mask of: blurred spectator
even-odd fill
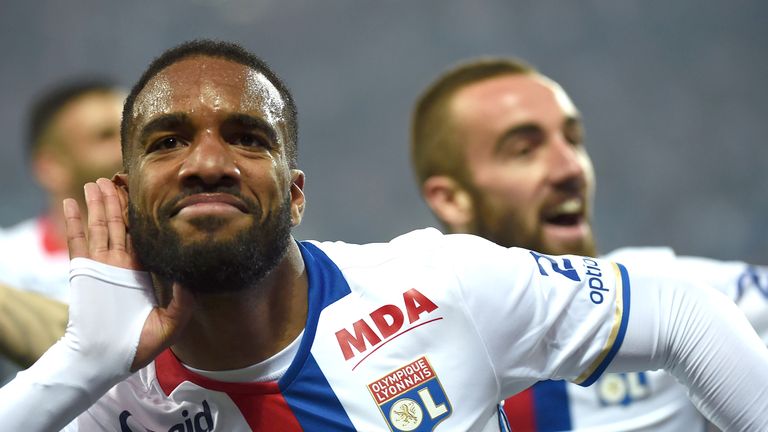
[[[119,133],[122,103],[126,93],[110,81],[84,78],[63,83],[42,94],[32,106],[29,115],[27,147],[32,173],[46,194],[46,208],[44,212],[4,230],[0,239],[0,282],[24,291],[36,292],[48,298],[67,302],[69,259],[67,250],[62,200],[69,197],[77,199],[85,209],[83,184],[99,177],[111,177],[120,169],[121,159]],[[6,380],[11,371],[7,362],[1,362],[0,375]],[[15,353],[11,356],[17,360],[34,361],[21,353]],[[15,335],[7,335],[8,339],[0,345],[4,347]]]

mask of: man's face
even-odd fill
[[[130,232],[140,260],[146,269],[196,290],[238,290],[257,281],[272,269],[284,254],[290,237],[290,228],[299,222],[301,216],[303,176],[298,170],[289,170],[285,151],[286,123],[283,117],[284,102],[278,91],[263,75],[237,63],[210,57],[192,57],[175,63],[162,71],[149,82],[136,99],[133,112],[133,128],[128,133],[130,146],[129,197]]]
[[[575,254],[592,255],[596,253],[590,222],[594,187],[594,171],[589,157],[582,142],[583,132],[578,111],[565,92],[555,83],[540,75],[503,75],[472,84],[457,92],[451,106],[458,143],[463,146],[471,183],[468,187],[474,208],[473,232],[507,247],[519,246],[551,254]]]
[[[117,92],[92,92],[84,95],[67,104],[55,118],[51,128],[51,137],[58,147],[58,158],[60,162],[69,173],[69,184],[60,186],[68,190],[68,194],[81,195],[83,184],[101,177],[110,177],[120,170],[122,162],[119,136],[122,105],[124,95]]]

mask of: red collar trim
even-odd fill
[[[47,216],[43,216],[38,219],[38,227],[41,234],[41,245],[46,254],[52,255],[68,251],[67,248],[66,242],[62,241],[55,230],[53,224]]]

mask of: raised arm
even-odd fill
[[[689,275],[674,274],[650,265],[639,268],[617,265],[604,260],[574,256],[549,256],[521,249],[502,250],[496,245],[480,244],[480,239],[462,238],[457,248],[455,239],[442,247],[446,252],[442,258],[449,261],[453,255],[462,258],[449,263],[449,268],[458,272],[464,299],[487,349],[499,380],[501,400],[518,392],[537,381],[551,379],[567,379],[581,385],[590,385],[605,371],[626,372],[666,369],[687,387],[692,400],[712,422],[727,431],[766,431],[768,425],[768,350],[747,321],[744,315],[729,298],[711,287],[694,283]],[[470,254],[453,253],[456,249],[474,252]]]
[[[18,374],[14,380],[0,390],[0,422],[7,430],[48,431],[60,429],[86,409],[112,386],[149,362],[172,342],[189,319],[193,305],[192,297],[180,289],[174,287],[174,297],[166,308],[155,307],[149,275],[140,271],[132,253],[123,213],[128,198],[107,179],[99,179],[97,183],[89,183],[85,187],[88,210],[87,238],[77,205],[73,200],[65,200],[64,207],[67,224],[68,244],[72,261],[70,280],[72,295],[69,322],[65,335],[29,369]]]
[[[632,310],[624,343],[609,370],[616,371],[665,369],[687,387],[690,398],[703,414],[721,429],[727,431],[763,431],[768,429],[768,351],[743,314],[732,301],[723,294],[707,286],[691,283],[688,278],[661,278],[654,275],[636,275],[632,280]]]

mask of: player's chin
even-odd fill
[[[594,243],[589,225],[585,223],[571,225],[563,225],[547,224],[543,227],[542,232],[544,239],[543,243],[546,247],[547,253],[559,255],[565,254],[586,255],[595,255]]]

